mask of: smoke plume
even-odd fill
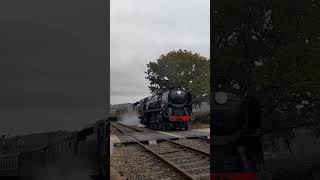
[[[138,113],[136,112],[132,112],[124,114],[123,114],[118,121],[119,123],[130,126],[145,127],[145,126],[140,123],[140,118],[139,120]]]

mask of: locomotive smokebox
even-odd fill
[[[175,104],[182,104],[186,102],[186,93],[185,91],[177,90],[171,90],[169,93],[169,97],[171,102]]]
[[[246,107],[247,109],[246,103],[247,103],[245,99],[240,98],[233,94],[227,93],[226,96],[227,96],[227,100],[223,103],[221,103],[219,97],[215,99],[213,108],[214,120],[213,128],[215,129],[215,134],[218,135],[223,135],[230,134],[234,132],[243,128],[243,125],[247,124],[246,123]]]

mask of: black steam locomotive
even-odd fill
[[[210,154],[215,154],[211,165],[211,169],[214,173],[214,179],[218,178],[222,179],[226,178],[233,179],[233,177],[246,177],[243,179],[256,179],[258,173],[265,171],[264,162],[260,131],[261,127],[261,108],[256,98],[219,91],[221,92],[214,93],[212,104],[212,120],[213,118],[212,134],[214,139],[211,150],[214,151]]]
[[[192,118],[192,97],[191,93],[187,92],[182,88],[173,88],[170,90],[162,94],[153,96],[147,97],[134,104],[135,109],[137,109],[141,120],[141,124],[143,124],[148,128],[162,130],[167,130],[180,129],[189,130],[190,122]]]

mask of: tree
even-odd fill
[[[169,90],[170,88],[175,87],[182,87],[191,92],[193,96],[193,104],[200,104],[204,99],[208,98],[209,94],[209,68],[210,68],[208,59],[190,51],[182,50],[172,51],[164,55],[161,55],[156,62],[149,62],[147,65],[148,70],[144,73],[148,74],[146,78],[151,82],[149,88],[152,94],[159,94]]]
[[[262,0],[256,1],[252,0],[232,1],[215,1],[214,6],[216,10],[213,13],[213,41],[214,54],[213,65],[214,73],[212,78],[216,85],[215,89],[220,88],[236,93],[244,95],[248,94],[257,98],[261,103],[263,107],[263,122],[266,131],[273,135],[285,140],[285,142],[293,136],[292,130],[298,127],[307,127],[314,130],[315,134],[320,134],[319,124],[320,94],[319,90],[320,74],[320,63],[318,60],[320,57],[320,21],[316,20],[320,13],[320,5],[319,1],[314,1]]]

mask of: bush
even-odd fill
[[[210,112],[208,111],[204,112],[197,112],[193,113],[193,117],[194,123],[199,123],[210,124]]]

